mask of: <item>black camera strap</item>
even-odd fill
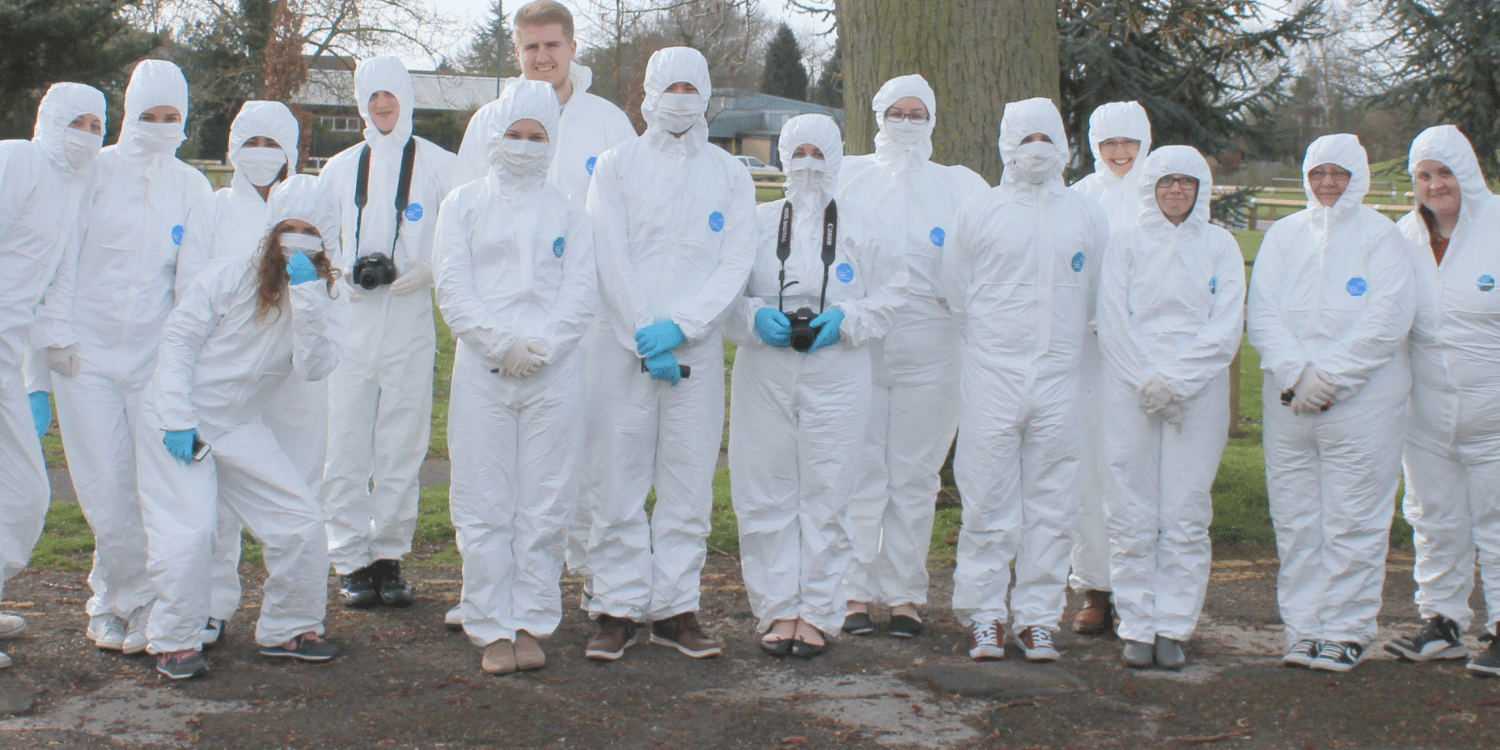
[[[391,256],[393,260],[405,211],[408,206],[411,183],[413,175],[416,146],[415,137],[409,137],[403,150],[400,172],[394,204],[396,211],[396,229],[393,237]],[[360,254],[360,234],[362,226],[362,212],[368,201],[368,190],[371,150],[367,143],[361,151],[357,175],[354,198],[357,211],[355,241],[355,258]]]
[[[826,306],[826,293],[829,275],[829,269],[835,259],[838,221],[837,202],[831,199],[825,208],[823,220],[821,257],[823,272],[819,314],[823,312]],[[776,254],[780,264],[778,300],[778,310],[785,313],[783,301],[784,289],[799,282],[795,281],[789,283],[785,281],[785,263],[790,257],[793,210],[790,200],[786,200],[783,205],[778,230]]]

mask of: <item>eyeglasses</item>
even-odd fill
[[[887,122],[894,123],[904,120],[916,125],[922,125],[928,122],[930,116],[925,112],[904,112],[894,109],[885,111],[884,118]]]
[[[1335,167],[1324,167],[1320,166],[1308,171],[1307,175],[1310,181],[1332,180],[1336,182],[1345,182],[1351,180],[1351,174],[1349,171]]]
[[[1121,137],[1117,137],[1098,142],[1100,150],[1124,148],[1128,146],[1134,146],[1139,147],[1141,141]]]
[[[1167,189],[1177,185],[1185,189],[1190,188],[1196,189],[1199,184],[1199,179],[1190,176],[1177,174],[1179,175],[1168,175],[1161,178],[1156,182],[1156,188],[1161,189]]]

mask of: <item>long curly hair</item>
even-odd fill
[[[254,320],[259,324],[278,321],[288,296],[289,278],[286,268],[287,261],[279,239],[282,232],[286,231],[286,222],[281,222],[271,228],[261,242],[260,248],[252,261],[255,265],[258,285]],[[323,251],[309,256],[320,278],[325,280],[330,297],[337,297],[335,282],[341,275],[340,271],[332,267],[331,262]],[[275,318],[269,318],[272,311],[276,313]]]

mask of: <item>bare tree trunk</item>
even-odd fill
[[[1005,102],[1038,96],[1057,99],[1059,83],[1055,0],[836,0],[840,39],[844,42],[844,66],[848,153],[867,153],[872,150],[875,125],[868,103],[883,82],[898,75],[921,73],[933,86],[938,100],[938,125],[934,138],[934,159],[938,162],[971,166],[994,185],[1002,171],[997,145],[1000,119]]]

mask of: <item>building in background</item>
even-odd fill
[[[709,141],[733,154],[755,157],[766,164],[780,168],[778,145],[780,130],[788,119],[803,114],[824,114],[834,118],[843,128],[844,110],[783,97],[734,89],[715,89],[706,114],[709,127]]]

